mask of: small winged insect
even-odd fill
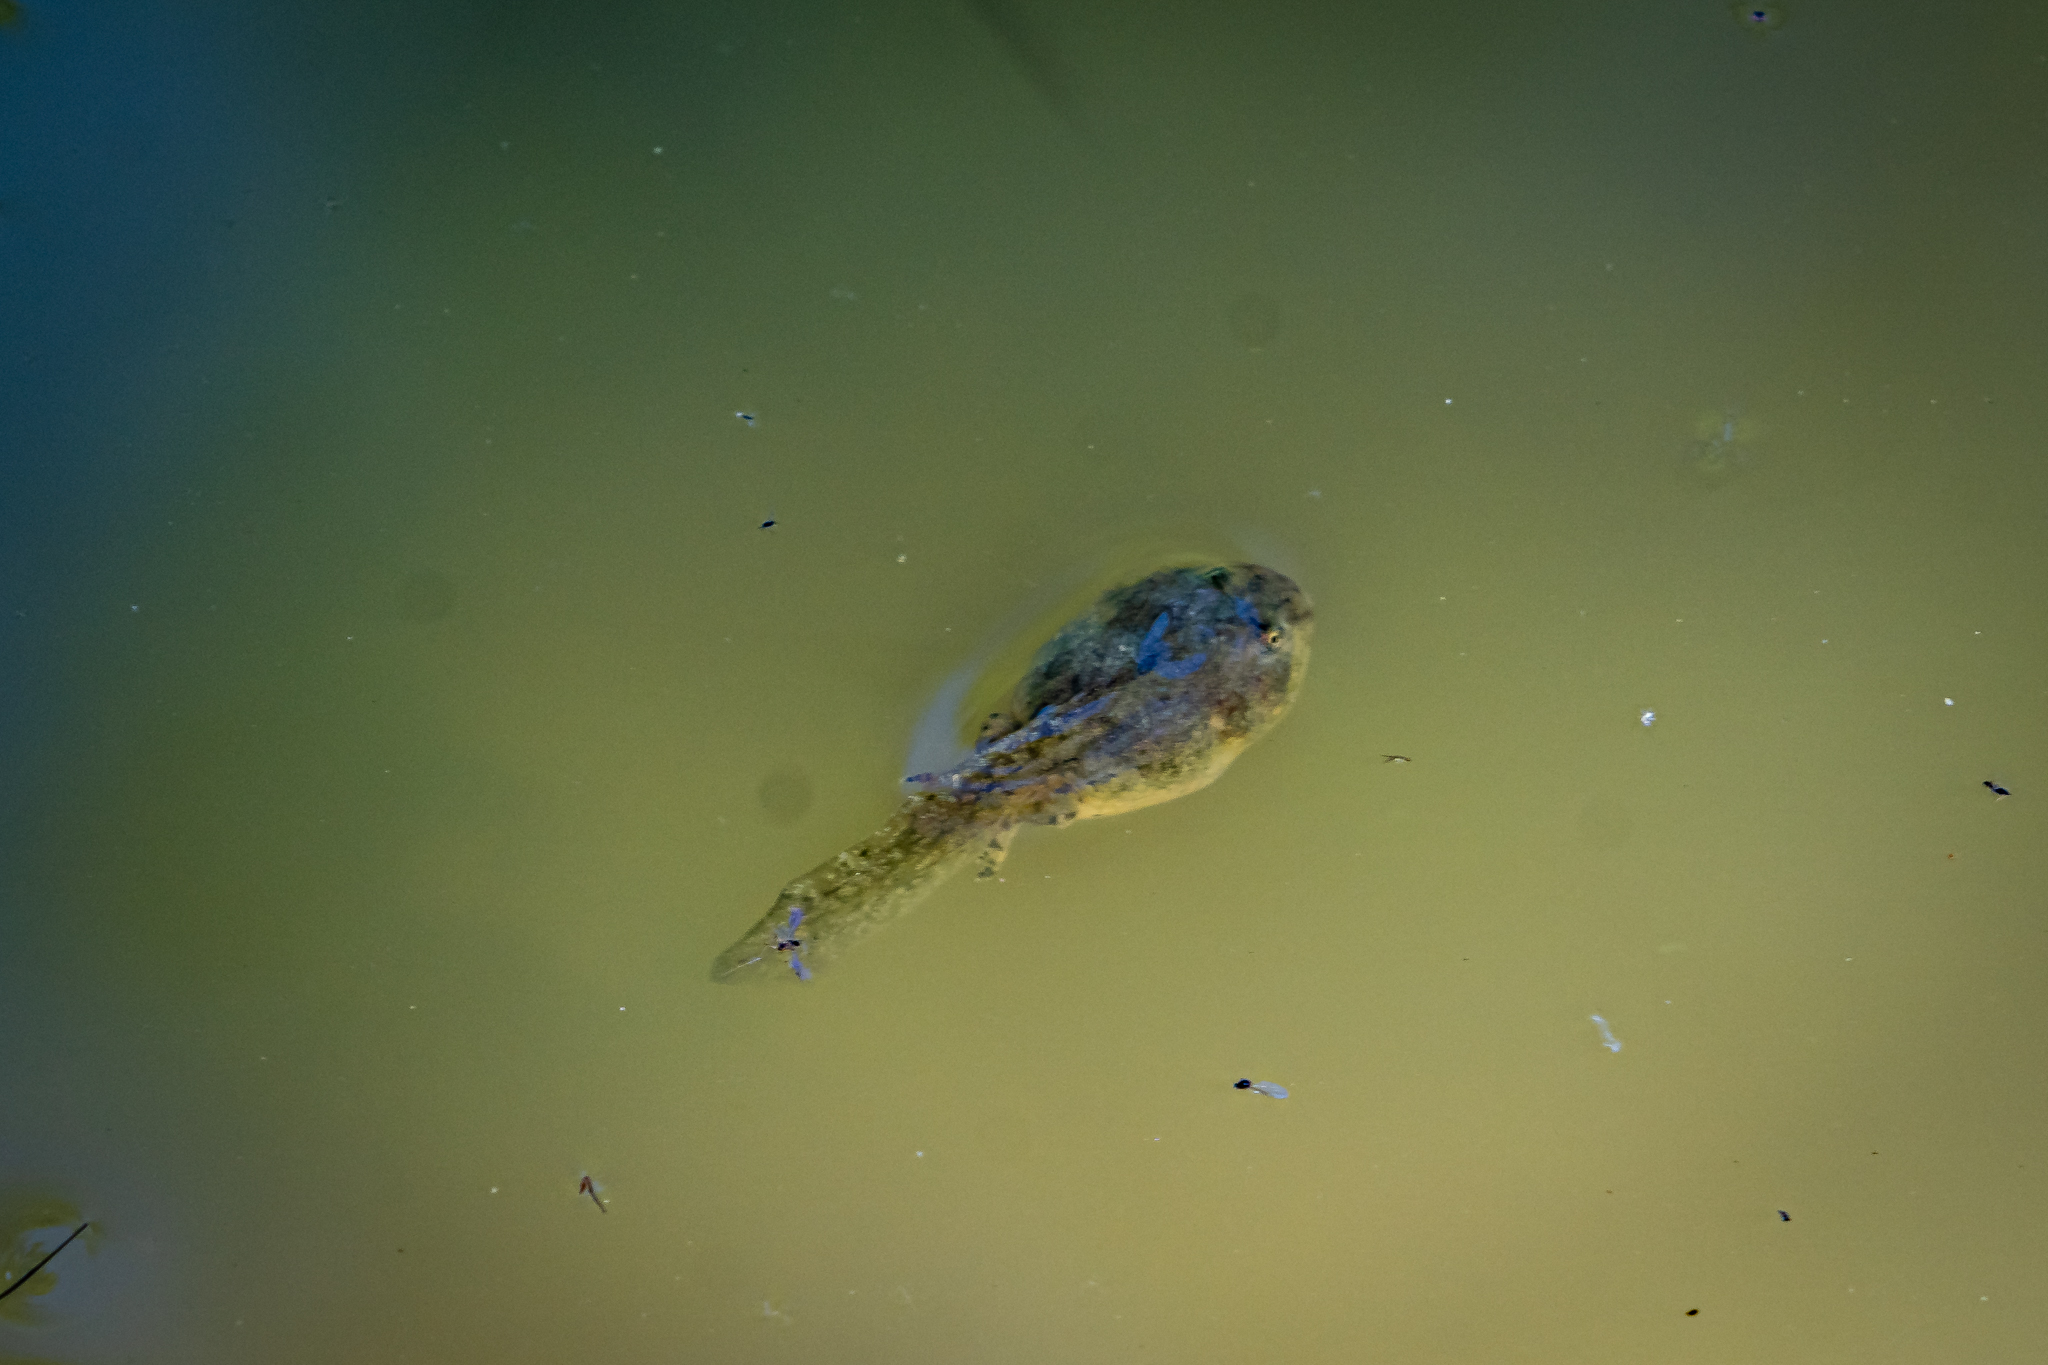
[[[1381,754],[1383,762],[1403,764],[1412,762],[1412,759],[1408,756],[1396,754]]]
[[[776,952],[788,952],[790,964],[795,975],[802,981],[811,981],[811,973],[801,960],[799,952],[803,942],[796,935],[804,914],[802,907],[792,907],[786,927],[778,930],[775,945]]]
[[[601,1212],[609,1212],[599,1194],[599,1188],[593,1177],[586,1173],[582,1175],[578,1190],[578,1194],[587,1194],[599,1208]]]
[[[1282,1086],[1269,1082],[1255,1082],[1246,1078],[1235,1082],[1233,1088],[1248,1091],[1278,1099],[1286,1099],[1290,1093]]]
[[[2011,794],[2009,789],[1991,780],[1987,780],[1982,784],[1993,793],[1995,799],[2003,799]]]
[[[754,414],[744,411],[735,411],[734,416],[751,428],[756,425],[757,419]]]

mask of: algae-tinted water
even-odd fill
[[[1,459],[1,1177],[94,1221],[0,1355],[86,1361],[1644,1361],[2029,1360],[2043,1341],[2044,752],[2041,65],[2048,37],[2022,10],[1792,6],[1760,30],[1723,5],[1386,8],[924,3],[857,7],[24,5],[0,37]],[[1184,555],[1274,564],[1316,602],[1316,662],[1295,712],[1208,791],[1128,817],[1023,834],[996,884],[956,883],[805,991],[721,992],[705,968],[790,879],[887,818],[918,716],[965,663],[1029,658],[1005,627]]]

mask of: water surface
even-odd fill
[[[0,1356],[71,1361],[1463,1361],[2021,1361],[2043,1345],[2044,884],[2042,236],[2038,87],[2048,36],[2018,11],[1800,5],[1759,33],[1722,5],[1420,8],[908,3],[860,7],[83,5],[29,0],[0,38],[4,509],[0,1161],[13,1202],[94,1219],[28,1322],[0,1316]],[[1021,837],[997,885],[958,883],[803,991],[720,992],[707,965],[790,878],[886,819],[918,720],[948,677],[971,710],[1075,597],[1182,556],[1272,562],[1316,602],[1316,657],[1299,707],[1211,789],[1154,810]],[[1236,1092],[1240,1076],[1284,1085],[1285,1105]]]

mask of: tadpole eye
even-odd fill
[[[1277,626],[1266,629],[1261,638],[1266,648],[1275,648],[1281,641],[1283,637],[1281,629]]]
[[[1230,579],[1230,572],[1227,568],[1219,567],[1209,571],[1205,576],[1214,587],[1220,590],[1226,586]]]

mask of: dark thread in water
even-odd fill
[[[89,1222],[84,1222],[16,1282],[0,1290],[0,1299],[4,1299],[20,1288],[90,1226]]]

